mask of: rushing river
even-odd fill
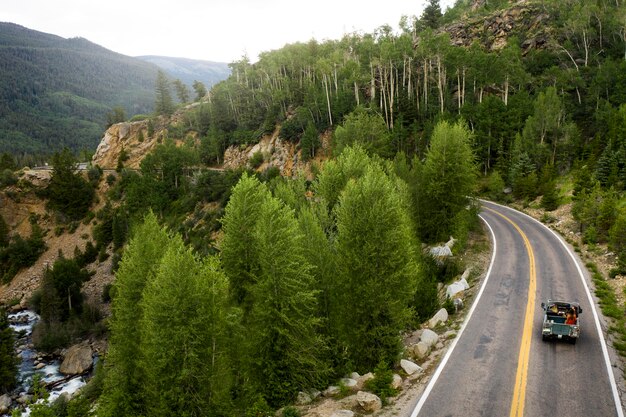
[[[52,384],[67,377],[59,372],[60,362],[57,358],[49,359],[33,349],[32,334],[33,328],[40,318],[36,313],[28,310],[17,312],[8,315],[10,326],[16,333],[16,343],[18,356],[20,360],[18,380],[18,387],[16,390],[16,399],[27,396],[32,387],[33,378],[35,374],[41,375],[41,380],[47,384]],[[71,395],[86,384],[85,379],[81,376],[76,376],[55,386],[49,392],[49,396],[48,401],[51,403],[64,393]],[[26,417],[30,415],[30,411],[27,407],[22,416]],[[19,405],[14,402],[13,407]]]

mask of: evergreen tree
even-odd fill
[[[7,246],[9,243],[9,227],[4,218],[1,214],[0,217],[0,248]]]
[[[48,207],[63,214],[72,220],[77,220],[82,218],[86,214],[90,207],[94,197],[95,193],[93,186],[78,173],[76,171],[76,161],[69,149],[66,148],[62,151],[54,154],[52,158],[53,173],[45,193],[48,198]]]
[[[189,90],[187,86],[179,79],[175,79],[173,83],[179,102],[184,104],[189,102]]]
[[[415,293],[418,280],[418,270],[416,256],[416,243],[412,233],[406,198],[393,181],[374,165],[368,169],[362,177],[349,181],[341,195],[336,209],[337,227],[336,243],[338,274],[336,282],[337,309],[341,322],[336,336],[344,344],[349,359],[359,372],[373,369],[381,360],[390,366],[394,363],[401,351],[400,333],[411,316],[411,311],[408,307]]]
[[[108,113],[107,114],[107,125],[106,123],[107,128],[114,124],[124,122],[126,119],[126,115],[123,107],[117,106],[116,106]]]
[[[432,133],[430,146],[421,173],[421,183],[423,188],[421,192],[420,203],[421,210],[418,214],[418,228],[422,239],[431,242],[445,240],[454,232],[454,221],[456,216],[468,206],[475,192],[476,176],[476,168],[473,154],[469,143],[471,135],[467,128],[461,124],[450,125],[446,122],[439,122]]]
[[[14,388],[17,381],[17,367],[18,361],[14,349],[14,339],[13,330],[10,328],[6,311],[2,308],[0,308],[0,393],[8,393]]]
[[[262,204],[269,198],[270,194],[265,185],[261,184],[256,178],[244,174],[233,190],[222,221],[224,233],[221,249],[222,266],[231,283],[231,295],[236,304],[244,307],[244,311],[248,312],[252,304],[249,294],[250,288],[255,282],[260,266],[260,261],[257,251],[259,246],[256,241],[254,230],[259,217]]]
[[[153,279],[170,238],[165,230],[160,227],[154,214],[150,213],[145,218],[143,223],[137,227],[124,253],[114,282],[115,294],[112,304],[112,316],[110,322],[111,333],[106,361],[106,375],[103,394],[100,400],[99,416],[134,416],[143,415],[145,408],[145,401],[143,394],[144,375],[138,363],[138,353],[141,343],[140,323],[143,316],[142,295],[146,283]]]
[[[438,0],[428,0],[428,4],[424,10],[422,15],[421,20],[426,27],[433,29],[438,29],[439,25],[442,15],[441,8]]]
[[[170,83],[167,77],[163,71],[159,70],[157,75],[156,84],[156,90],[155,113],[158,115],[169,115],[173,112],[174,108],[170,87]]]
[[[145,376],[143,383],[148,416],[194,416],[205,415],[214,416],[227,415],[230,380],[228,373],[226,350],[228,345],[226,324],[228,292],[228,284],[215,259],[209,258],[205,264],[195,258],[190,249],[185,247],[180,236],[176,235],[168,244],[154,279],[146,283],[142,301],[143,315],[140,323],[141,327],[140,361]]]
[[[270,405],[276,407],[294,399],[298,391],[307,387],[316,386],[327,370],[320,358],[324,356],[324,343],[317,333],[320,322],[317,314],[317,302],[309,264],[303,254],[304,237],[300,233],[293,211],[274,198],[267,198],[261,205],[254,234],[259,266],[255,281],[250,290],[254,302],[249,319],[251,335],[250,357],[252,361],[252,377],[255,382],[256,391],[260,392]]]
[[[195,80],[194,81],[192,86],[196,94],[196,98],[195,101],[199,101],[206,96],[207,92],[207,90],[205,86],[202,82]]]
[[[301,139],[300,145],[302,157],[303,161],[307,161],[315,157],[315,153],[320,144],[318,133],[313,122],[309,120]]]

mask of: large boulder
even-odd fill
[[[382,402],[380,398],[374,394],[368,392],[360,391],[357,394],[357,400],[360,406],[362,407],[364,411],[369,412],[373,412],[378,410],[382,408]]]
[[[409,375],[412,375],[416,373],[420,373],[423,371],[421,367],[413,362],[408,360],[402,359],[400,363],[400,365],[405,372]]]
[[[430,346],[424,342],[421,341],[409,347],[408,350],[412,358],[417,359],[421,359],[427,356],[428,353],[430,349]]]
[[[93,353],[91,347],[85,344],[78,344],[80,345],[75,345],[69,348],[60,367],[60,372],[66,375],[72,375],[85,373],[92,367],[93,361]]]
[[[430,328],[434,328],[435,327],[440,323],[445,323],[448,319],[448,313],[446,309],[442,308],[429,320],[428,324]]]
[[[9,409],[11,405],[11,399],[9,395],[5,394],[1,396],[0,397],[0,414],[3,414],[8,413]]]
[[[438,342],[439,338],[438,334],[435,332],[429,329],[424,329],[420,337],[420,342],[422,342],[428,346],[429,348],[433,346]]]
[[[457,294],[470,288],[468,283],[466,279],[465,278],[461,278],[460,280],[455,282],[447,287],[446,294],[447,298],[452,298]]]

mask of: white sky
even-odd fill
[[[28,28],[68,38],[80,36],[111,50],[130,56],[147,55],[158,55],[199,59],[222,62],[230,62],[240,59],[245,53],[254,62],[260,52],[278,49],[288,43],[311,40],[338,39],[344,34],[357,31],[369,33],[385,23],[396,29],[402,15],[421,15],[427,0],[256,0],[133,0],[3,0],[0,9],[0,21],[16,23]],[[440,0],[442,9],[454,5],[454,0]]]

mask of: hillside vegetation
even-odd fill
[[[322,389],[352,371],[386,375],[402,355],[401,332],[415,328],[441,306],[436,286],[457,276],[464,269],[457,257],[439,263],[421,248],[456,238],[455,253],[463,253],[477,224],[477,194],[505,202],[539,202],[548,211],[570,201],[585,243],[608,244],[618,258],[612,276],[626,271],[626,97],[626,5],[613,1],[544,0],[540,2],[460,1],[443,16],[436,0],[431,0],[420,19],[402,18],[397,34],[386,24],[373,33],[345,35],[342,39],[292,44],[261,55],[254,65],[245,58],[231,65],[233,74],[191,105],[174,111],[170,86],[162,77],[157,83],[157,116],[114,126],[106,133],[98,160],[117,161],[115,173],[92,167],[86,180],[56,166],[48,189],[64,189],[59,197],[40,191],[61,228],[73,229],[79,220],[94,225],[92,240],[69,261],[59,256],[59,269],[75,271],[68,280],[46,273],[47,296],[31,301],[43,316],[37,335],[40,346],[51,350],[69,342],[51,337],[57,333],[76,336],[85,319],[79,289],[86,276],[80,269],[112,255],[115,280],[106,297],[111,297],[109,349],[104,366],[88,393],[71,402],[98,401],[97,416],[158,415],[272,416],[277,408],[295,402],[299,391]],[[247,164],[235,170],[206,169],[222,164],[226,150],[252,151],[254,144],[276,134],[299,149],[292,159],[311,161],[311,179],[299,174],[286,178],[271,162],[280,149],[277,140],[267,152],[248,153]],[[3,179],[7,191],[33,186],[10,172]],[[318,165],[323,136],[331,138],[332,158]],[[97,212],[85,211],[93,196],[88,187],[96,187],[102,200]],[[18,240],[5,233],[1,258]],[[66,168],[73,166],[67,151],[54,157]],[[74,204],[67,197],[80,190],[83,197]],[[384,391],[393,393],[388,382],[378,382]],[[296,409],[287,408],[282,415],[299,415]],[[68,307],[58,296],[67,292]],[[94,414],[85,406],[81,416]]]
[[[81,38],[65,39],[57,36],[31,30],[12,23],[0,23],[0,132],[0,152],[9,152],[21,157],[24,163],[32,163],[23,156],[48,155],[67,146],[76,153],[82,150],[93,151],[97,145],[107,121],[107,115],[115,109],[122,109],[127,116],[152,113],[154,107],[155,95],[155,84],[159,67],[149,62],[115,53]],[[187,59],[186,79],[190,88],[193,81],[206,73],[205,63]],[[213,74],[209,77],[213,84],[227,77],[229,71],[225,64],[214,63]],[[177,78],[173,73],[168,76]]]

